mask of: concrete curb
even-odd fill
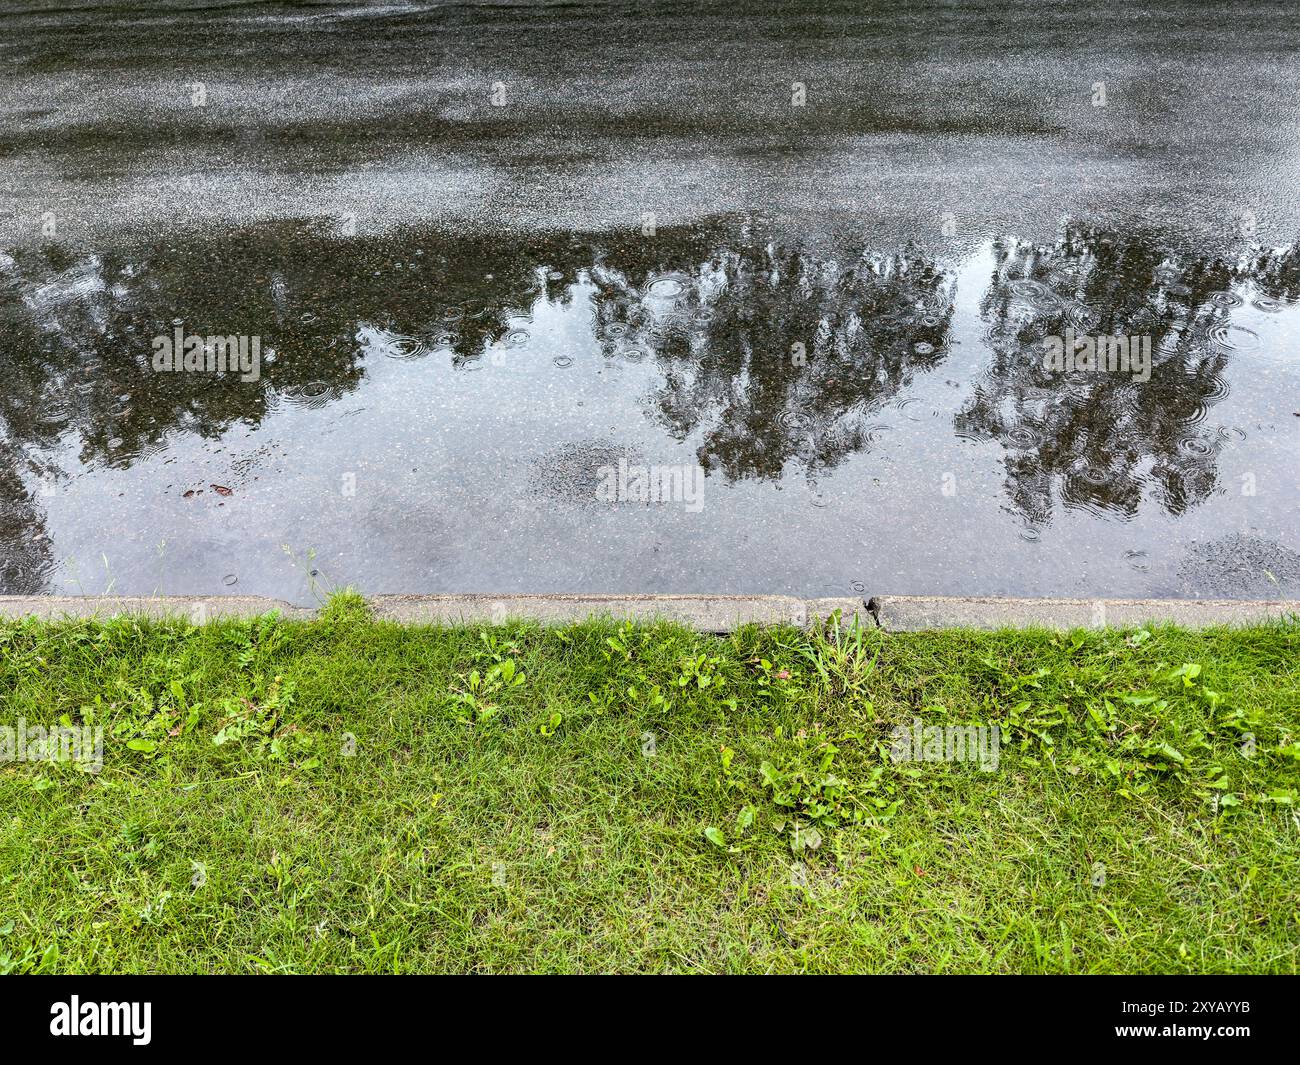
[[[595,616],[642,621],[664,618],[705,632],[729,632],[747,623],[807,625],[812,618],[826,618],[839,609],[844,624],[854,620],[894,632],[965,627],[979,629],[1038,627],[1058,629],[1117,627],[1169,622],[1192,628],[1220,625],[1236,626],[1288,619],[1300,622],[1300,600],[1050,599],[878,596],[869,599],[768,596],[544,594],[534,595],[377,595],[367,600],[376,618],[407,624],[498,624],[512,618],[563,625]],[[198,623],[217,618],[250,618],[276,610],[289,619],[310,619],[318,612],[278,600],[253,596],[72,597],[0,596],[0,617],[95,618],[128,615],[156,618],[177,617]]]
[[[67,597],[55,596],[0,596],[0,616],[13,618],[31,616],[43,619],[76,618],[99,618],[123,615],[143,616],[153,618],[179,617],[198,623],[222,617],[247,618],[278,610],[287,617],[309,618],[315,615],[315,610],[295,607],[283,601],[259,596],[165,596],[149,597],[103,596]]]
[[[627,595],[542,595],[455,595],[433,596],[407,595],[378,595],[368,600],[377,618],[410,623],[455,624],[465,622],[498,624],[512,618],[533,620],[548,624],[569,623],[595,616],[609,616],[619,620],[670,620],[705,631],[729,631],[746,623],[802,625],[806,623],[805,601],[787,596]]]
[[[1041,627],[1057,629],[1090,628],[1133,628],[1149,623],[1173,623],[1189,628],[1252,624],[1300,616],[1300,600],[1063,599],[1028,599],[985,597],[918,597],[884,596],[870,600],[877,621],[886,631],[910,631],[964,627],[982,629]]]

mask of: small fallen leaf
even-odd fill
[[[823,841],[820,831],[814,826],[796,828],[792,841],[792,850],[798,851],[803,849],[816,850],[820,847]]]

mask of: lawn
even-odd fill
[[[407,627],[370,620],[359,597],[336,596],[315,621],[42,623],[0,622],[0,725],[102,727],[102,764],[13,758],[0,764],[0,972],[1296,972],[1300,955],[1300,625],[1190,632],[1167,628],[1066,634],[1038,631],[912,633],[750,628],[722,638],[665,625]],[[998,726],[993,760],[899,760],[899,726]]]

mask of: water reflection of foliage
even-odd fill
[[[800,251],[747,244],[733,250],[720,234],[701,227],[644,240],[634,235],[487,240],[431,238],[425,248],[370,238],[339,238],[301,225],[232,233],[220,242],[175,240],[122,253],[75,257],[54,247],[9,263],[0,319],[0,344],[27,379],[1,413],[10,436],[43,447],[74,431],[86,464],[128,465],[162,447],[166,433],[179,430],[214,439],[239,421],[256,425],[279,401],[319,408],[359,386],[367,354],[417,358],[439,349],[450,352],[453,367],[469,368],[505,344],[538,300],[569,307],[587,282],[594,288],[595,334],[609,358],[654,358],[664,377],[656,414],[678,437],[701,431],[706,462],[731,477],[776,477],[789,459],[829,466],[868,443],[867,415],[905,387],[913,371],[940,360],[951,309],[943,275],[930,262],[903,253],[840,267]],[[265,364],[260,382],[152,371],[150,338],[171,330],[174,319],[193,332],[261,335]],[[681,277],[680,292],[662,296],[663,280]]]
[[[181,430],[212,439],[240,421],[256,425],[276,402],[270,369],[256,383],[207,373],[159,373],[152,368],[152,337],[170,333],[178,319],[188,333],[262,335],[262,359],[274,352],[274,383],[284,390],[323,378],[352,389],[360,378],[352,353],[336,343],[352,331],[341,307],[335,319],[310,320],[310,312],[298,306],[302,293],[312,291],[313,263],[276,261],[273,242],[232,237],[217,247],[203,242],[73,258],[57,247],[15,259],[0,299],[0,349],[26,386],[11,393],[2,416],[11,438],[48,448],[66,433],[75,433],[84,463],[124,467],[162,447],[166,433]]]
[[[791,460],[810,470],[830,468],[871,444],[871,415],[908,386],[915,372],[929,370],[943,360],[952,310],[949,278],[929,260],[906,252],[842,265],[791,248],[745,246],[714,250],[708,258],[675,270],[611,259],[592,272],[597,286],[597,334],[608,357],[653,353],[663,380],[653,400],[654,413],[676,439],[701,434],[700,462],[731,480],[780,477]],[[680,286],[680,294],[665,299],[655,292],[665,281]]]
[[[0,441],[0,594],[22,595],[39,593],[45,587],[53,562],[44,516],[35,493],[24,484],[20,471],[26,463],[5,441]]]
[[[58,445],[74,444],[84,465],[126,467],[163,447],[169,432],[215,439],[237,423],[256,425],[280,404],[326,406],[360,386],[370,357],[421,357],[442,348],[455,368],[468,369],[507,345],[512,328],[540,302],[572,311],[590,297],[593,336],[606,359],[643,361],[655,376],[647,413],[678,441],[696,437],[702,464],[729,480],[778,479],[792,467],[815,475],[872,446],[873,415],[946,357],[954,294],[953,278],[924,255],[906,251],[835,262],[719,225],[658,233],[489,239],[428,234],[415,238],[338,237],[301,224],[227,233],[221,240],[176,238],[126,250],[81,255],[53,246],[0,257],[0,350],[8,375],[0,406],[0,543],[9,546],[3,586],[13,591],[48,562],[34,480],[62,475],[43,465]],[[1128,518],[1149,494],[1176,516],[1213,491],[1222,436],[1206,423],[1207,413],[1226,392],[1235,300],[1242,296],[1263,310],[1300,298],[1300,254],[1266,253],[1236,264],[1170,253],[1153,237],[1075,228],[1053,247],[998,244],[994,276],[980,303],[992,359],[955,422],[958,433],[998,439],[1004,446],[1009,506],[1033,524],[1047,523],[1060,503]],[[262,335],[264,364],[260,381],[152,371],[150,340],[179,319],[193,332]],[[1116,374],[1057,375],[1043,368],[1041,340],[1070,326],[1082,334],[1151,335],[1155,366],[1147,383]]]
[[[1006,490],[1011,508],[1032,526],[1049,523],[1057,503],[1127,518],[1134,516],[1148,493],[1170,514],[1178,515],[1207,498],[1214,488],[1224,435],[1206,422],[1209,411],[1227,392],[1226,370],[1232,355],[1231,311],[1243,299],[1232,290],[1252,276],[1277,289],[1296,277],[1296,254],[1265,255],[1246,265],[1173,255],[1148,234],[1116,234],[1074,228],[1053,248],[1004,241],[995,248],[996,273],[980,305],[993,358],[955,422],[959,434],[999,439],[1005,447]],[[1063,373],[1045,368],[1043,337],[1064,336],[1067,327],[1080,336],[1150,336],[1152,357],[1150,381],[1141,381],[1126,373],[1078,371]]]

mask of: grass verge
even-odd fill
[[[372,622],[358,597],[336,596],[318,620],[186,623],[0,623],[0,726],[103,728],[102,765],[11,759],[0,764],[0,972],[795,972],[1296,972],[1299,947],[1300,626],[1240,629],[896,634],[751,628],[722,639],[663,624],[420,628]],[[898,760],[899,726],[998,726],[996,762]]]

